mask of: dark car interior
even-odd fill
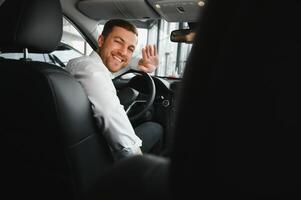
[[[1,173],[3,187],[3,192],[14,199],[20,196],[36,199],[55,199],[59,197],[63,199],[75,199],[81,197],[85,190],[103,174],[107,167],[112,165],[113,161],[108,147],[99,131],[100,127],[96,126],[88,99],[81,86],[72,76],[60,67],[49,63],[26,60],[1,59],[0,64],[2,73],[1,90],[6,98],[1,98],[1,112],[5,117],[1,124],[0,131],[3,137],[2,156],[4,169]],[[0,8],[0,14],[2,29],[0,42],[1,48],[20,49],[45,53],[53,51],[59,43],[62,32],[62,14],[60,2],[51,0],[44,1],[32,0],[28,1],[10,0],[3,3]],[[2,22],[9,17],[12,23]]]
[[[78,82],[61,68],[50,64],[23,59],[15,60],[0,58],[1,82],[1,111],[2,117],[0,131],[2,136],[1,151],[2,165],[1,178],[3,195],[12,199],[19,197],[29,199],[198,199],[267,199],[290,199],[300,196],[300,166],[298,159],[300,148],[298,137],[301,132],[301,99],[297,92],[301,85],[300,72],[300,31],[298,26],[300,19],[300,3],[296,1],[277,3],[269,1],[230,1],[209,0],[206,8],[199,22],[193,46],[179,91],[176,106],[175,125],[171,130],[174,135],[174,142],[170,151],[170,158],[153,155],[136,156],[113,164],[108,148],[93,119],[89,102]],[[2,28],[0,40],[0,48],[32,50],[46,53],[54,50],[58,44],[61,36],[61,21],[62,15],[59,0],[6,0],[0,6],[0,21]],[[165,84],[159,91],[166,89]],[[130,81],[142,81],[138,78]],[[9,18],[11,23],[5,22]],[[175,87],[168,85],[169,89]]]

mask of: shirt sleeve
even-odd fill
[[[140,154],[140,146],[142,145],[142,141],[140,139],[135,133],[126,113],[117,96],[116,91],[108,71],[103,70],[99,69],[95,70],[95,66],[91,71],[88,66],[86,62],[85,70],[80,70],[73,72],[74,77],[80,82],[84,89],[92,105],[94,116],[98,122],[104,125],[104,136],[109,144],[115,158],[118,159],[129,155],[136,154]]]

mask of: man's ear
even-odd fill
[[[104,36],[102,35],[101,34],[98,38],[98,47],[102,47],[102,46],[104,42]]]

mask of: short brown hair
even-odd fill
[[[125,29],[132,32],[137,36],[138,36],[138,32],[136,26],[128,21],[120,19],[113,19],[108,21],[107,21],[104,26],[102,33],[103,37],[106,38],[112,31],[115,26],[117,26]]]

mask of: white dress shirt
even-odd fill
[[[92,52],[90,56],[85,56],[73,59],[68,62],[66,69],[68,71],[81,83],[92,105],[94,116],[99,124],[103,124],[104,128],[104,135],[111,149],[113,156],[116,160],[125,157],[137,154],[139,154],[142,143],[141,139],[136,135],[125,111],[119,100],[114,86],[112,80],[112,74],[103,63],[100,57],[96,52]]]

